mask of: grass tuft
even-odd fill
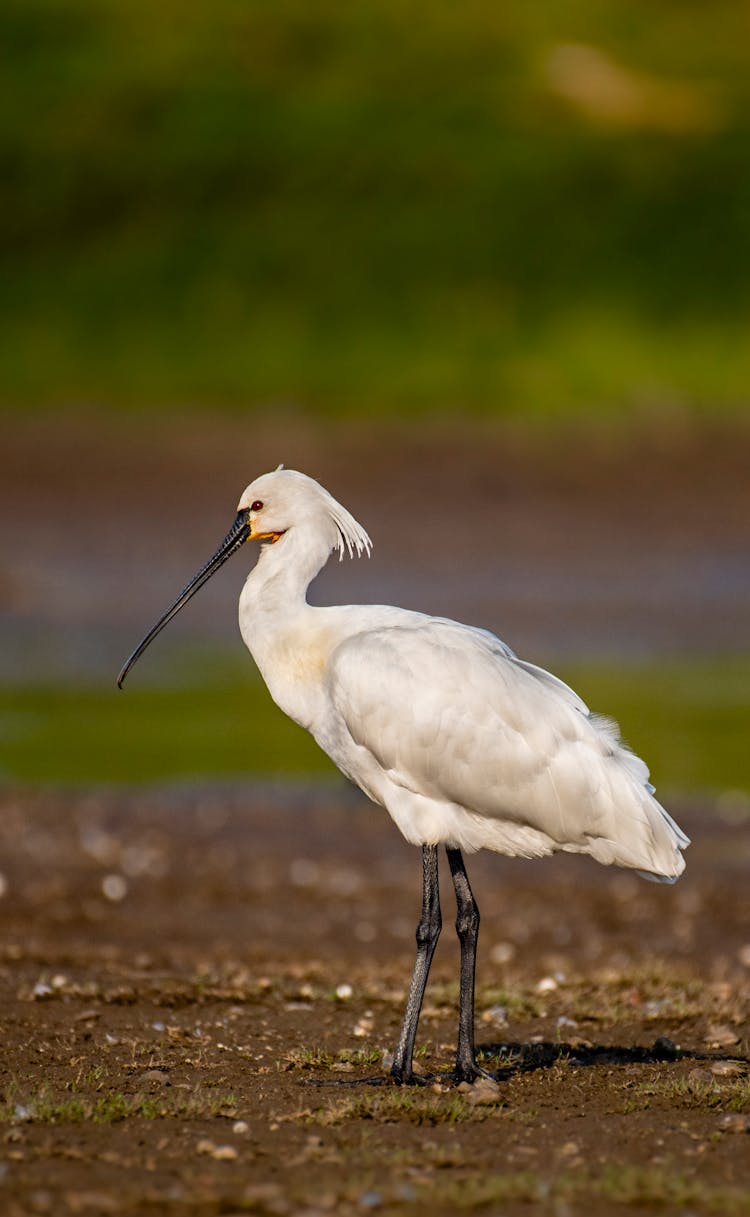
[[[94,1097],[78,1094],[65,1098],[57,1097],[44,1087],[24,1101],[15,1093],[6,1095],[5,1101],[0,1107],[0,1123],[24,1123],[61,1125],[87,1123],[108,1124],[136,1118],[151,1120],[166,1118],[198,1119],[220,1116],[234,1107],[235,1101],[232,1095],[212,1094],[199,1088],[187,1095],[183,1092],[162,1094],[151,1096],[140,1093],[130,1095],[120,1091],[110,1091]]]
[[[303,1122],[329,1127],[348,1123],[355,1120],[387,1124],[402,1123],[424,1126],[453,1125],[467,1121],[484,1121],[500,1110],[500,1104],[472,1107],[462,1095],[451,1092],[439,1094],[416,1087],[402,1088],[385,1087],[381,1089],[367,1090],[304,1112],[299,1117]]]

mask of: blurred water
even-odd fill
[[[315,585],[310,598],[315,603],[360,602],[393,603],[481,625],[500,635],[521,654],[549,659],[604,656],[621,658],[748,649],[750,645],[750,564],[738,553],[692,552],[669,564],[650,554],[627,570],[600,573],[602,556],[590,548],[584,559],[564,569],[561,562],[530,568],[524,556],[505,553],[481,558],[481,566],[471,570],[465,552],[451,576],[427,563],[416,569],[391,553],[382,559],[331,566]],[[0,612],[0,679],[10,682],[112,678],[126,656],[192,573],[183,555],[158,563],[131,561],[126,571],[94,549],[65,564],[65,555],[57,555],[55,564],[27,563],[20,580],[26,589],[34,589],[22,607]],[[236,602],[247,565],[243,555],[195,599],[159,640],[148,658],[152,678],[167,679],[175,658],[191,647],[225,650],[243,663],[244,655],[237,625]],[[193,559],[196,570],[206,555],[200,550]]]
[[[445,440],[419,463],[406,443],[399,452],[386,440],[351,458],[343,435],[338,453],[309,435],[297,441],[299,465],[327,481],[362,520],[376,542],[371,560],[331,562],[310,592],[313,603],[384,602],[452,617],[489,628],[529,658],[624,657],[739,651],[750,649],[750,503],[741,458],[722,469],[704,461],[699,441],[691,458],[670,466],[669,453],[654,464],[655,488],[634,483],[627,455],[598,469],[589,461],[563,485],[558,461],[539,473],[537,452],[509,465],[506,442],[498,435],[494,454],[480,444],[455,452]],[[251,470],[227,433],[203,462],[200,445],[203,422],[183,446],[144,448],[140,430],[112,436],[62,428],[58,436],[59,461],[38,452],[22,428],[15,436],[17,467],[0,488],[0,678],[7,681],[111,679],[132,648],[217,545],[233,517],[237,493],[247,476],[265,464],[262,438]],[[197,596],[157,642],[141,679],[181,678],[172,666],[188,647],[204,647],[244,662],[236,621],[236,598],[255,553],[249,545]]]

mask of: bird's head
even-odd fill
[[[371,542],[367,533],[348,512],[315,480],[299,472],[280,467],[274,471],[260,476],[245,489],[238,503],[238,518],[243,513],[247,514],[248,538],[275,543],[293,529],[304,529],[310,536],[313,532],[328,544],[329,551],[337,550],[341,559],[347,553],[352,556],[370,552]]]
[[[352,556],[370,552],[371,542],[367,533],[347,511],[315,480],[301,473],[280,467],[276,470],[260,476],[247,487],[240,498],[235,521],[216,552],[189,582],[174,602],[144,638],[123,666],[116,681],[120,688],[130,669],[154,638],[211,576],[248,540],[266,541],[274,544],[287,536],[296,533],[321,547],[328,546],[322,560],[333,550],[337,550],[341,559],[347,553]]]

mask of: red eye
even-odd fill
[[[252,503],[251,510],[254,512],[260,511],[263,507],[263,501],[257,500]]]

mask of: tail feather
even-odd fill
[[[612,847],[610,861],[633,868],[643,877],[656,882],[674,883],[686,867],[681,851],[690,846],[690,839],[654,796],[655,788],[651,782],[648,765],[621,740],[618,724],[599,715],[590,715],[589,720],[611,751],[607,760],[616,767],[617,779],[612,772],[611,789],[614,805],[621,809],[629,804],[630,812],[624,817],[627,824],[626,840],[597,843],[591,852],[596,857],[610,852],[606,847]],[[627,789],[617,789],[623,778]]]
[[[685,869],[685,861],[682,852],[691,842],[662,806],[645,788],[641,787],[638,807],[625,816],[618,815],[617,827],[621,829],[626,826],[626,830],[613,832],[611,836],[604,835],[591,841],[588,850],[594,858],[603,864],[614,864],[634,869],[642,876],[653,881],[671,883],[675,882]]]

